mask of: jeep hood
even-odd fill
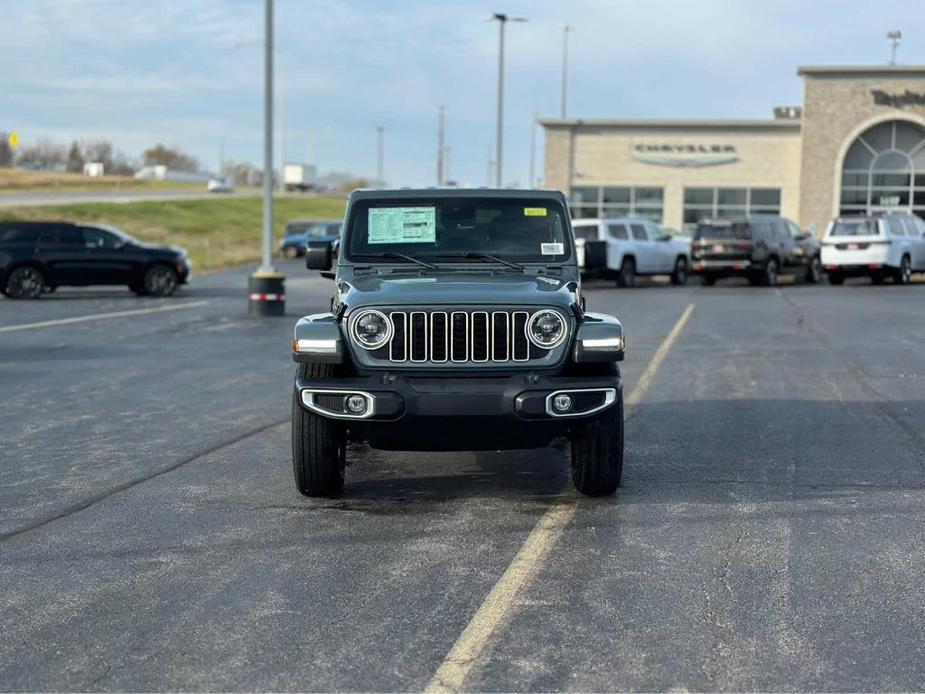
[[[569,279],[562,277],[503,271],[482,271],[472,272],[460,271],[436,273],[398,273],[381,276],[377,275],[357,276],[337,281],[341,300],[351,308],[370,306],[441,305],[477,305],[481,304],[518,306],[527,305],[557,306],[566,310],[576,299],[569,286]]]

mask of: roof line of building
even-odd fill
[[[801,124],[799,119],[601,119],[541,118],[536,122],[545,127],[611,127],[634,128],[667,128],[714,129],[800,129]]]
[[[881,76],[887,74],[917,74],[925,76],[925,65],[886,65],[823,66],[800,66],[797,70],[798,76],[811,75],[836,75],[840,76],[853,75],[863,76],[868,75]]]

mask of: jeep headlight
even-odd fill
[[[526,327],[527,336],[533,344],[540,348],[549,349],[556,347],[566,338],[567,329],[565,321],[558,312],[550,310],[543,310],[535,313],[530,317]]]
[[[353,337],[359,345],[368,350],[374,350],[380,348],[388,342],[392,334],[392,326],[385,314],[377,310],[367,309],[360,312],[353,321]]]

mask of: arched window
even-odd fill
[[[880,123],[863,132],[848,149],[842,167],[840,215],[867,214],[880,210],[899,209],[913,212],[925,218],[925,128],[907,121],[896,120]]]

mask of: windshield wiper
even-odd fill
[[[396,252],[385,252],[378,254],[364,254],[364,256],[371,257],[378,257],[392,259],[401,259],[415,263],[420,266],[430,270],[436,270],[439,268],[432,264],[407,254]]]
[[[492,254],[482,252],[470,251],[471,252],[451,253],[438,254],[434,257],[441,258],[468,258],[484,260],[499,263],[522,272],[526,269],[523,265],[500,257]]]

